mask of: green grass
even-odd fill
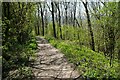
[[[61,50],[61,52],[65,54],[65,55],[69,61],[70,62],[75,64],[80,72],[83,76],[83,77],[96,78],[100,79],[103,78],[112,79],[116,79],[120,78],[119,75],[120,73],[117,61],[114,60],[113,62],[113,66],[112,68],[109,64],[109,58],[104,56],[103,53],[99,53],[95,52],[88,48],[84,46],[82,46],[80,47],[77,43],[76,45],[74,40],[74,42],[70,41],[57,40],[53,38],[47,38],[48,41],[55,47]]]

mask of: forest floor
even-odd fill
[[[37,57],[34,63],[33,64],[33,71],[32,69],[35,79],[38,80],[45,79],[45,80],[47,79],[54,80],[58,79],[56,80],[63,79],[78,79],[80,77],[80,73],[78,72],[76,68],[73,64],[68,62],[64,55],[64,53],[63,55],[60,51],[49,44],[48,41],[43,38],[37,37],[36,36],[38,46]]]

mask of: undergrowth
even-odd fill
[[[84,46],[80,46],[80,45],[73,43],[75,42],[65,40],[63,41],[64,40],[59,40],[52,38],[46,38],[53,46],[61,50],[62,54],[63,52],[64,54],[67,58],[69,61],[70,62],[77,66],[78,69],[84,78],[90,78],[105,79],[103,78],[107,79],[116,80],[120,79],[119,74],[120,74],[118,62],[114,60],[113,62],[113,66],[111,67],[109,63],[109,58],[104,56],[103,53],[101,53],[95,52],[88,48]]]
[[[37,46],[35,38],[34,37],[32,38],[27,42],[24,44],[19,44],[17,43],[13,45],[9,48],[8,49],[8,44],[4,45],[3,48],[3,53],[2,64],[5,64],[1,66],[3,67],[3,69],[2,78],[4,79],[11,80],[15,80],[13,79],[17,80],[21,80],[25,78],[28,79],[30,79],[32,77],[32,73],[30,65],[31,61],[34,61],[35,57],[35,52],[37,48]],[[9,44],[10,46],[10,43]]]

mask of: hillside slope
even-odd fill
[[[111,67],[109,64],[109,58],[104,56],[104,54],[103,53],[99,53],[95,52],[90,49],[85,47],[86,46],[81,46],[81,47],[77,44],[73,43],[75,42],[62,40],[57,40],[53,38],[46,38],[53,46],[61,50],[61,52],[65,54],[65,55],[69,61],[69,62],[74,63],[79,70],[81,72],[82,72],[83,77],[86,78],[98,78],[102,79],[100,78],[114,79],[112,78],[116,79],[120,78],[119,75],[120,72],[118,68],[119,68],[118,65],[117,61],[114,60],[113,62],[113,66]]]

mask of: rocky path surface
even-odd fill
[[[76,69],[75,68],[73,64],[69,63],[68,62],[65,58],[64,55],[65,54],[63,54],[55,48],[48,43],[45,39],[39,37],[35,37],[37,38],[38,48],[37,56],[36,60],[33,65],[33,71],[35,78],[35,80],[60,80],[64,79],[64,80],[68,79],[66,80],[71,80],[75,79],[76,80],[80,75]]]

